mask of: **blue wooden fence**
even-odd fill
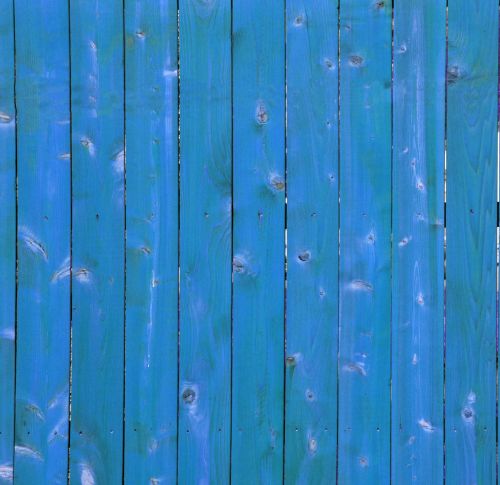
[[[492,485],[498,482],[498,28],[498,0],[0,0],[0,484],[38,485],[67,483],[87,485],[142,484],[413,484]]]

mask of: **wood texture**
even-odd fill
[[[177,456],[177,394],[178,270],[178,159],[177,18],[177,5],[175,1],[127,0],[125,5],[126,35],[126,96],[127,212],[126,373],[125,433],[125,483],[136,484],[156,480],[160,483],[175,483]]]
[[[285,483],[290,484],[333,484],[336,477],[337,412],[338,291],[338,93],[338,31],[337,2],[292,0],[287,5],[287,99],[288,105],[287,128],[287,219],[288,257],[287,289],[286,428]]]
[[[388,483],[390,474],[390,379],[391,281],[391,16],[390,2],[367,2],[363,0],[341,0],[340,7],[340,266],[339,282],[340,304],[339,381],[339,425],[338,477],[339,483]]]
[[[477,483],[496,483],[496,284],[497,153],[498,47],[498,3],[491,0],[469,2],[458,0],[449,4],[448,11],[447,125],[447,197],[446,308],[446,479],[448,483],[464,484]]]
[[[229,482],[230,464],[231,310],[231,178],[231,5],[229,0],[213,0],[206,2],[195,0],[180,0],[180,170],[180,336],[179,421],[179,483],[225,483]]]
[[[284,2],[259,0],[252,2],[238,0],[233,3],[233,119],[234,132],[233,155],[234,172],[233,261],[233,345],[231,478],[233,483],[281,483],[283,470],[284,339],[285,201],[285,92],[284,87],[285,65]]]
[[[70,245],[70,122],[68,9],[66,1],[15,0],[16,62],[16,102],[19,127],[17,132],[18,196],[18,267],[15,444],[15,484],[52,483],[65,483],[67,474],[68,442],[70,292],[69,269]]]
[[[1,371],[0,386],[0,484],[11,483],[13,475],[14,439],[14,399],[15,377],[15,342],[16,242],[16,114],[14,94],[14,29],[13,2],[9,0],[0,1],[0,222],[0,290],[1,299],[0,312],[0,367]]]
[[[444,328],[444,176],[446,21],[446,2],[429,0],[395,1],[394,11],[393,152],[393,194],[392,355],[392,483],[406,483],[415,482],[441,484],[443,480],[443,455],[444,432],[443,428]]]
[[[72,406],[70,465],[71,480],[80,483],[120,483],[122,479],[124,345],[124,169],[125,163],[124,140],[124,116],[123,13],[121,0],[102,2],[98,0],[71,0],[72,119],[73,251],[72,286]]]

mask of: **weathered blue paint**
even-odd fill
[[[368,2],[364,0],[340,0],[340,269],[339,282],[340,304],[339,397],[339,422],[338,483],[362,484],[369,483],[388,483],[390,475],[390,380],[391,274],[391,26],[392,16],[390,2]]]
[[[283,0],[270,3],[265,0],[235,0],[233,4],[233,175],[234,212],[233,219],[233,356],[232,395],[232,436],[231,473],[232,483],[281,483],[283,471],[284,352],[285,188],[285,91],[284,87],[285,61],[284,4]]]
[[[16,280],[16,115],[14,95],[14,44],[13,1],[3,0],[0,4],[0,218],[2,222],[0,226],[0,293],[1,297],[0,314],[0,366],[2,374],[0,382],[0,484],[10,483],[13,475],[14,437],[14,394],[15,372],[15,304]]]
[[[448,4],[447,123],[447,150],[446,307],[446,482],[455,484],[496,483],[496,271],[497,165],[498,37],[498,2],[491,0],[474,1],[457,0]]]
[[[72,121],[73,183],[72,352],[72,407],[70,465],[71,481],[75,483],[116,484],[122,481],[124,347],[124,166],[124,102],[123,35],[122,0],[71,0]]]
[[[443,343],[444,315],[444,179],[446,16],[446,0],[396,0],[394,8],[393,163],[393,198],[392,351],[392,483],[410,483],[443,484],[443,407],[444,347]]]
[[[229,482],[230,464],[231,304],[231,179],[231,5],[229,0],[212,0],[206,3],[195,0],[180,0],[180,213],[180,365],[179,410],[179,483],[225,483]]]
[[[125,484],[151,483],[156,479],[162,484],[175,483],[177,456],[177,399],[178,265],[178,132],[177,114],[178,108],[177,77],[177,2],[170,0],[125,0],[126,39],[126,116],[127,202],[126,331]]]
[[[68,451],[70,288],[69,272],[70,256],[70,124],[68,11],[67,0],[15,0],[16,62],[16,100],[18,123],[17,141],[18,187],[18,300],[15,435],[15,484],[50,483],[66,483]]]
[[[338,73],[337,2],[328,0],[290,0],[287,5],[287,102],[288,106],[287,127],[287,190],[288,264],[287,287],[286,427],[285,482],[289,484],[334,484],[336,478],[337,408],[338,262]]]

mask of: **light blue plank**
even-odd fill
[[[364,0],[341,0],[340,5],[340,219],[340,279],[339,424],[338,483],[361,484],[380,484],[389,482],[390,472],[390,367],[391,283],[391,14],[390,2],[368,2]]]
[[[15,483],[30,485],[37,483],[66,483],[68,451],[70,287],[69,273],[70,255],[70,125],[68,7],[65,0],[15,0],[16,62],[16,101],[18,121],[18,299],[15,443]]]
[[[13,2],[9,0],[1,0],[0,5],[0,222],[0,293],[1,297],[0,314],[0,366],[1,370],[0,390],[0,483],[10,483],[13,477],[14,435],[14,393],[15,371],[15,303],[16,281],[16,113],[14,101],[14,29]]]
[[[285,182],[284,150],[285,128],[285,61],[284,0],[274,2],[237,0],[233,4],[233,124],[234,133],[233,156],[234,172],[233,263],[233,345],[231,478],[233,483],[281,483],[283,471],[284,356]]]
[[[123,393],[124,369],[124,162],[123,21],[122,0],[71,0],[71,19],[73,190],[73,276],[72,371],[72,405],[70,470],[72,483],[118,484],[122,479]]]
[[[443,450],[444,344],[443,340],[444,318],[444,184],[446,0],[396,0],[394,8],[394,16],[393,159],[393,293],[392,320],[393,324],[392,371],[392,483],[410,483],[443,484]]]
[[[231,5],[229,0],[212,0],[206,3],[195,0],[180,0],[180,133],[181,192],[180,197],[180,350],[179,427],[179,483],[225,483],[229,482],[231,331],[231,84]]]
[[[328,0],[290,0],[287,5],[287,93],[288,107],[287,140],[287,190],[288,264],[287,287],[287,348],[286,371],[287,379],[285,455],[285,482],[289,484],[334,484],[336,479],[337,412],[338,288],[338,32],[337,2]]]
[[[446,482],[455,484],[496,483],[496,236],[498,68],[498,2],[491,0],[471,2],[457,0],[448,4],[448,53],[447,142],[446,324]]]
[[[177,420],[178,266],[178,192],[177,53],[177,2],[170,0],[125,0],[126,28],[126,70],[127,244],[126,345],[125,462],[125,484],[153,483],[154,478],[161,484],[175,483],[177,456]]]

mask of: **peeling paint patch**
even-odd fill
[[[419,426],[426,432],[427,432],[431,433],[435,431],[435,429],[430,422],[422,418],[418,421]]]
[[[13,479],[13,466],[8,464],[1,464],[0,467],[0,479],[2,479],[8,481],[12,481]]]
[[[37,450],[33,448],[28,446],[16,445],[15,447],[15,451],[16,455],[18,455],[31,459],[39,461],[43,461],[43,457],[41,453]]]
[[[20,238],[24,241],[25,245],[31,252],[40,256],[46,261],[48,261],[48,254],[45,248],[38,238],[25,226],[20,226],[19,230],[19,234]]]
[[[84,463],[80,465],[80,478],[82,485],[95,485],[96,482],[94,473],[90,465],[85,463]]]

